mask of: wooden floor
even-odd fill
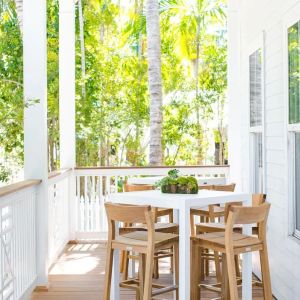
[[[63,254],[58,259],[51,269],[49,278],[50,282],[48,291],[39,291],[32,294],[31,300],[98,300],[103,299],[104,274],[105,264],[105,243],[99,244],[85,244],[67,245]],[[161,272],[160,281],[166,283],[172,283],[172,277],[169,271],[169,261],[163,261],[160,266]],[[121,289],[121,300],[135,300],[135,293],[132,291]],[[212,299],[219,295],[212,292],[203,291],[201,299]],[[253,299],[262,299],[262,288],[255,288],[253,294]],[[161,299],[173,299],[173,293],[161,295]]]

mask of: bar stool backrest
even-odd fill
[[[265,203],[266,199],[266,195],[264,194],[253,194],[252,197],[252,206],[258,206],[264,203]]]
[[[214,185],[203,185],[199,186],[199,189],[202,190],[213,190]]]
[[[234,192],[236,184],[234,183],[230,183],[232,184],[224,185],[213,185],[213,186],[212,190],[219,191],[223,191]]]
[[[237,224],[241,225],[250,224],[258,224],[258,238],[261,240],[265,240],[266,232],[266,224],[270,208],[270,205],[267,201],[259,206],[251,207],[236,206],[234,205],[230,206],[226,226],[226,236],[232,235],[233,230],[233,226]]]
[[[115,239],[116,223],[117,222],[130,223],[128,224],[141,223],[146,224],[148,232],[148,239],[153,240],[154,236],[154,223],[152,211],[150,206],[145,206],[127,205],[111,203],[107,202],[105,205],[107,215],[109,231],[109,236],[111,239]]]
[[[124,192],[130,192],[139,191],[154,190],[154,186],[153,185],[145,184],[139,184],[141,185],[133,184],[127,184],[127,182],[124,186]]]

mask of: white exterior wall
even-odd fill
[[[264,90],[265,100],[264,122],[265,191],[272,205],[268,223],[268,241],[273,293],[279,299],[296,300],[300,299],[300,241],[290,236],[290,227],[291,217],[288,212],[290,207],[291,200],[288,195],[287,144],[286,116],[287,102],[285,85],[287,81],[286,74],[287,63],[286,58],[284,26],[290,15],[298,14],[300,19],[300,0],[242,0],[238,1],[230,0],[229,5],[229,18],[233,15],[232,11],[237,11],[238,17],[234,16],[241,23],[229,28],[229,144],[231,172],[231,180],[237,182],[240,190],[251,191],[250,159],[249,112],[249,79],[248,64],[250,49],[255,50],[255,46],[259,47],[260,43],[264,45]],[[233,60],[238,66],[231,65]],[[234,49],[235,55],[233,53],[230,49]]]

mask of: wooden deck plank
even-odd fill
[[[103,299],[102,296],[104,284],[105,254],[106,254],[105,243],[95,244],[85,244],[73,244],[67,245],[62,255],[57,260],[50,270],[49,283],[49,290],[46,292],[33,292],[31,300],[90,300]],[[172,283],[172,276],[169,271],[169,263],[167,259],[159,265],[162,273],[158,282],[168,283]],[[135,295],[133,291],[121,289],[121,300],[131,300],[135,299]],[[263,299],[262,289],[255,287],[253,293],[253,299],[258,300]],[[202,291],[202,299],[207,300],[218,296],[218,294],[207,291]],[[163,299],[173,299],[173,293],[163,295]]]

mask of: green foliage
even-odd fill
[[[82,77],[78,9],[76,5],[76,156],[78,166],[123,165],[147,165],[149,138],[149,102],[147,62],[146,22],[143,1],[82,0],[83,5],[86,75]],[[224,6],[222,0],[208,1],[204,0],[187,2],[182,0],[164,0],[160,2],[160,19],[162,52],[163,104],[163,133],[164,161],[165,165],[197,165],[200,152],[204,162],[208,160],[208,151],[213,145],[214,140],[209,138],[216,129],[207,125],[217,118],[219,136],[226,126],[223,122],[224,116],[225,94],[227,86],[226,77],[226,35],[223,30],[224,24]],[[0,147],[3,156],[0,161],[10,158],[22,166],[23,162],[23,81],[22,39],[19,28],[13,0],[5,0],[0,10]],[[49,170],[59,169],[59,77],[58,57],[59,25],[58,0],[48,0],[48,100]],[[195,59],[197,55],[197,42],[200,42],[199,71],[195,81]],[[199,84],[200,90],[196,97],[195,82]],[[86,96],[81,95],[83,85],[86,89]],[[197,26],[201,26],[200,36],[197,35]],[[35,99],[25,105],[35,105]],[[9,170],[5,169],[3,174],[9,175]],[[226,139],[222,135],[222,140],[226,145]],[[197,144],[201,139],[201,147]]]
[[[178,176],[179,172],[179,171],[175,169],[168,171],[168,176],[165,177],[156,183],[156,187],[160,187],[162,192],[165,193],[171,193],[194,194],[198,193],[198,183],[195,177],[189,176]]]

